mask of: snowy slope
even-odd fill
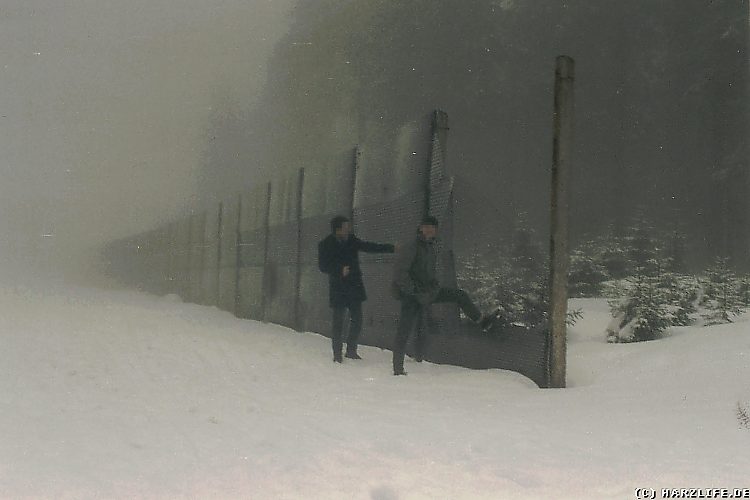
[[[750,430],[739,425],[737,403],[750,401],[750,322],[707,328],[675,328],[670,338],[642,344],[606,344],[603,332],[609,318],[604,300],[575,300],[587,315],[569,334],[569,389],[542,390],[520,375],[502,370],[479,371],[407,361],[408,378],[390,375],[390,351],[362,347],[363,362],[331,363],[329,339],[256,322],[239,320],[216,309],[136,293],[75,289],[0,287],[0,498],[308,498],[319,499],[632,498],[635,487],[750,487]]]

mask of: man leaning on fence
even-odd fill
[[[437,279],[436,266],[437,260],[436,241],[438,222],[435,217],[430,216],[423,218],[414,241],[400,249],[396,257],[393,284],[394,295],[401,303],[401,309],[393,351],[393,375],[406,375],[404,368],[404,355],[409,336],[416,320],[422,316],[431,303],[456,303],[468,318],[479,325],[484,330],[489,329],[498,317],[498,311],[483,315],[464,290],[453,288],[442,287]],[[432,326],[426,321],[425,327]]]
[[[348,309],[350,314],[350,326],[347,341],[346,357],[352,359],[361,359],[357,352],[358,340],[362,325],[362,302],[367,299],[358,257],[360,251],[370,253],[394,253],[395,245],[374,243],[361,240],[352,234],[351,220],[343,216],[336,216],[331,221],[331,233],[318,244],[318,258],[319,270],[329,275],[329,303],[332,310],[333,321],[332,330],[333,361],[341,364],[343,344],[343,322],[345,310]]]

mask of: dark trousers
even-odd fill
[[[332,308],[333,318],[332,341],[332,345],[334,356],[341,355],[343,344],[343,329],[344,315],[347,308],[350,314],[350,323],[349,332],[347,340],[347,352],[353,353],[357,351],[358,341],[362,326],[362,302],[353,302],[346,306],[338,306]]]
[[[427,305],[420,304],[412,295],[402,300],[401,309],[393,352],[393,368],[395,373],[403,371],[405,351],[408,340],[415,323],[418,319],[419,332],[417,336],[416,357],[420,358],[424,355],[425,334],[424,330],[433,328]],[[465,291],[452,288],[441,288],[432,303],[456,303],[466,316],[475,322],[480,319],[481,313]]]

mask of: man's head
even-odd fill
[[[419,229],[419,233],[424,239],[428,241],[432,240],[436,237],[437,233],[438,226],[438,222],[436,218],[432,216],[426,216],[420,224]]]
[[[331,227],[331,231],[338,239],[343,240],[347,240],[351,232],[351,221],[347,217],[343,216],[336,216],[330,221]]]

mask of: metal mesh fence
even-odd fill
[[[351,164],[338,170],[330,169],[306,180],[303,171],[219,205],[216,210],[209,210],[107,246],[106,256],[114,273],[126,284],[157,293],[178,293],[186,300],[220,307],[241,317],[273,322],[303,331],[312,331],[329,335],[331,323],[327,276],[317,269],[317,244],[330,232],[329,219],[340,214],[353,217],[355,235],[364,240],[382,243],[404,243],[414,239],[420,219],[428,213],[439,218],[441,239],[438,249],[438,273],[443,286],[456,287],[455,250],[452,244],[454,217],[453,207],[454,181],[445,175],[443,165],[446,124],[443,114],[434,127],[431,158],[421,171],[402,171],[396,181],[411,187],[406,191],[392,184],[386,192],[399,193],[377,201],[378,196],[356,192],[366,188],[355,176],[372,177],[358,149]],[[435,362],[456,364],[474,368],[504,368],[519,371],[544,387],[547,383],[547,332],[511,327],[497,339],[480,333],[477,327],[460,319],[455,305],[433,305],[425,359]],[[401,304],[391,295],[394,255],[361,253],[360,260],[368,299],[363,306],[362,344],[392,348]],[[357,200],[366,200],[366,204],[358,205]]]

